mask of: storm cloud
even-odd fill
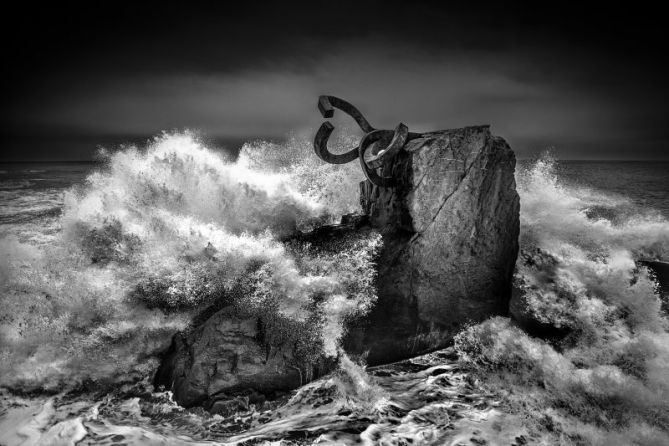
[[[666,44],[651,15],[625,16],[622,12],[581,11],[580,16],[558,11],[448,10],[431,3],[316,3],[266,6],[232,11],[221,8],[149,5],[140,8],[125,6],[112,10],[80,11],[70,17],[61,9],[55,13],[62,25],[51,42],[45,42],[54,23],[47,17],[31,22],[36,34],[17,42],[10,55],[12,89],[2,107],[4,159],[88,159],[99,144],[110,145],[147,138],[164,130],[190,128],[232,149],[244,140],[258,138],[280,139],[290,132],[311,133],[322,121],[314,105],[319,94],[331,94],[346,98],[358,106],[376,127],[391,128],[402,120],[415,132],[478,124],[492,124],[493,132],[507,138],[520,157],[530,157],[550,147],[562,159],[666,159],[665,148],[669,138],[665,108],[668,90],[664,78],[666,70],[658,55]]]

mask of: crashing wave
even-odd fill
[[[88,177],[85,184],[67,191],[60,223],[63,228],[54,242],[42,248],[7,238],[3,239],[1,303],[5,313],[0,323],[1,385],[22,388],[61,389],[63,385],[74,387],[89,383],[137,379],[148,375],[157,365],[157,355],[166,349],[174,332],[184,329],[209,306],[223,301],[265,311],[275,311],[283,317],[303,323],[321,339],[325,353],[335,356],[345,317],[368,309],[375,296],[371,285],[372,265],[380,237],[372,235],[351,245],[349,252],[305,258],[281,241],[289,234],[335,219],[359,206],[349,188],[355,187],[358,173],[352,167],[321,165],[298,137],[281,146],[259,142],[245,145],[235,162],[206,147],[193,133],[163,134],[144,149],[129,147],[106,155],[106,166]]]
[[[638,259],[665,260],[669,257],[669,222],[658,213],[638,208],[627,198],[562,182],[553,159],[545,157],[518,171],[516,177],[521,200],[521,254],[517,263],[515,300],[526,316],[555,330],[546,338],[533,337],[508,318],[497,317],[465,329],[455,338],[456,355],[437,353],[369,372],[342,356],[340,371],[297,391],[288,401],[273,403],[269,411],[225,418],[183,410],[161,392],[146,398],[109,397],[103,401],[60,402],[66,409],[55,411],[50,399],[29,401],[17,409],[27,422],[24,436],[125,436],[125,441],[170,441],[185,425],[187,435],[206,440],[239,434],[240,438],[277,439],[289,434],[320,441],[437,441],[448,436],[462,442],[485,437],[523,445],[529,440],[552,444],[669,444],[669,326],[653,278]],[[163,134],[145,149],[129,148],[108,155],[106,167],[90,176],[84,186],[68,191],[57,238],[50,244],[30,244],[8,236],[0,240],[0,303],[5,311],[0,322],[0,384],[25,389],[67,390],[62,386],[146,378],[157,367],[156,355],[166,348],[174,331],[184,330],[214,302],[232,298],[249,307],[267,308],[297,323],[313,323],[319,348],[336,355],[343,321],[350,314],[368,309],[375,297],[371,287],[378,236],[355,241],[339,254],[317,253],[284,242],[284,236],[356,210],[358,173],[353,167],[324,164],[310,156],[309,142],[294,138],[285,145],[257,142],[246,145],[234,163],[204,146],[193,134]]]
[[[669,322],[662,311],[660,297],[647,269],[636,262],[639,258],[667,259],[669,244],[669,221],[653,212],[629,211],[632,204],[619,197],[561,183],[557,175],[555,160],[545,157],[516,174],[521,198],[521,250],[515,280],[523,312],[541,323],[561,329],[560,336],[544,340],[532,337],[506,318],[494,318],[465,330],[456,337],[456,346],[462,360],[495,391],[507,398],[510,410],[525,414],[534,430],[553,433],[560,444],[667,444],[669,440]],[[591,212],[592,206],[605,206],[615,218],[594,217]]]

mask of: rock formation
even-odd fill
[[[519,201],[514,179],[515,159],[513,152],[503,139],[492,136],[487,125],[428,133],[409,141],[401,151],[381,168],[382,176],[395,178],[395,188],[376,187],[368,181],[361,184],[361,203],[366,216],[351,218],[339,226],[321,228],[309,234],[295,236],[325,245],[337,232],[378,230],[383,235],[383,247],[378,260],[378,302],[371,312],[351,323],[343,345],[348,353],[365,357],[369,365],[390,362],[444,346],[465,323],[480,321],[490,316],[508,312],[513,270],[518,251]],[[294,345],[281,345],[268,355],[259,320],[224,307],[188,336],[177,335],[155,381],[173,390],[177,401],[184,405],[211,403],[221,395],[291,389],[328,370],[333,364],[323,360],[306,377]]]
[[[171,349],[158,373],[156,380],[173,390],[175,400],[185,406],[211,403],[220,392],[254,389],[261,392],[295,388],[301,385],[300,370],[296,367],[291,367],[291,350],[282,351],[270,356],[259,340],[259,321],[257,317],[243,314],[232,307],[226,307],[213,315],[202,325],[186,336],[179,334],[175,335]]]
[[[372,312],[351,331],[347,341],[347,350],[354,352],[368,351],[368,363],[377,364],[403,358],[445,345],[464,323],[480,321],[494,314],[507,314],[513,270],[518,251],[519,217],[519,198],[515,188],[515,156],[504,139],[491,136],[488,125],[426,134],[409,142],[383,173],[394,178],[398,184],[396,188],[379,188],[366,182],[361,185],[361,202],[364,210],[370,217],[370,224],[383,233],[384,247],[379,264],[378,292],[379,300]]]

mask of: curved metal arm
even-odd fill
[[[381,168],[384,164],[384,163],[392,158],[403,148],[407,141],[409,135],[408,128],[405,124],[401,123],[395,128],[392,139],[386,148],[380,151],[370,158],[364,159],[365,163],[369,168],[374,169]]]
[[[323,95],[319,96],[318,105],[319,110],[324,118],[331,118],[334,113],[334,107],[344,112],[353,118],[358,124],[363,131],[363,132],[368,133],[375,130],[364,117],[360,111],[354,106],[345,100],[332,96]]]
[[[405,124],[401,123],[393,130],[377,130],[373,128],[356,107],[346,101],[336,97],[323,95],[318,98],[318,109],[324,118],[331,118],[334,114],[334,108],[339,109],[353,118],[365,133],[358,146],[342,154],[335,154],[329,151],[327,144],[334,127],[329,121],[323,122],[318,130],[314,140],[314,149],[317,156],[327,163],[336,164],[344,164],[359,158],[362,169],[367,179],[376,186],[383,187],[393,187],[396,183],[393,178],[381,176],[376,172],[401,151],[407,142],[423,136],[422,134],[410,132]],[[375,142],[379,142],[374,151],[365,158],[365,154]],[[384,149],[379,150],[380,141],[387,145]]]
[[[329,151],[327,144],[329,138],[335,127],[329,122],[325,121],[319,128],[314,141],[314,149],[317,156],[324,161],[333,164],[343,164],[355,160],[358,156],[358,148],[355,147],[342,154],[335,154]],[[319,97],[318,104],[318,108],[324,118],[331,118],[334,113],[334,108],[339,109],[353,118],[366,134],[375,130],[364,117],[357,108],[345,100],[332,96],[324,96]]]
[[[355,160],[358,156],[358,148],[356,147],[343,154],[335,154],[329,151],[327,147],[327,142],[334,128],[334,126],[329,121],[325,121],[319,128],[314,141],[314,149],[317,156],[324,161],[331,164],[344,164]]]
[[[369,133],[364,136],[360,143],[359,150],[359,155],[361,167],[367,179],[373,184],[380,187],[392,187],[396,184],[394,179],[390,177],[382,177],[376,173],[375,169],[368,166],[365,160],[365,152],[370,148],[373,143],[383,139],[387,140],[392,138],[394,142],[398,137],[397,128],[396,131],[386,130],[376,130]]]

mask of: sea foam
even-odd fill
[[[169,345],[171,335],[186,328],[199,313],[217,301],[275,310],[284,318],[309,323],[309,330],[315,332],[323,354],[336,355],[345,317],[368,309],[375,298],[372,283],[374,255],[381,239],[375,234],[352,241],[341,253],[300,258],[300,251],[280,241],[299,230],[308,230],[316,224],[338,221],[341,214],[357,209],[356,189],[361,173],[352,167],[320,164],[307,143],[295,137],[283,145],[261,142],[244,145],[236,162],[205,146],[192,132],[163,134],[144,148],[128,147],[105,153],[106,165],[88,176],[85,183],[66,191],[60,224],[62,229],[52,244],[38,247],[5,237],[3,244],[1,303],[4,313],[0,326],[1,346],[0,384],[11,387],[57,389],[95,382],[131,380],[150,375],[157,365],[157,355]],[[241,282],[246,293],[233,293]]]
[[[667,444],[669,440],[669,345],[668,322],[649,271],[635,262],[641,258],[667,260],[669,252],[669,222],[658,213],[636,209],[626,198],[563,183],[556,173],[556,160],[546,156],[516,173],[521,201],[521,247],[525,253],[519,258],[515,279],[524,311],[537,321],[561,329],[565,337],[546,341],[528,336],[509,319],[498,317],[468,328],[456,337],[456,345],[462,359],[493,389],[506,397],[512,409],[525,415],[535,431],[551,432],[561,444]],[[595,206],[610,211],[594,215],[590,211]]]

